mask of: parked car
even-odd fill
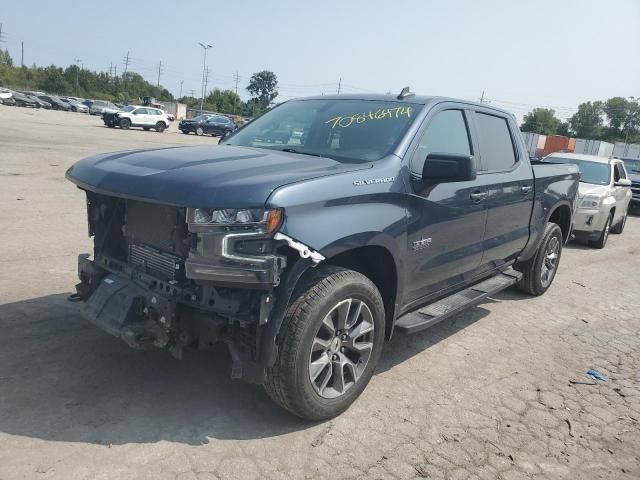
[[[120,109],[112,103],[106,101],[94,100],[89,108],[89,113],[93,115],[102,115],[107,112],[116,112]]]
[[[631,191],[632,195],[631,202],[631,206],[637,208],[635,209],[640,209],[640,159],[634,158],[621,158],[625,165],[625,169],[626,169],[629,180],[631,180]]]
[[[86,106],[90,109],[94,101],[92,100],[85,100],[82,102],[81,103]]]
[[[13,92],[12,96],[15,102],[16,102],[16,106],[36,108],[40,108],[40,105],[29,97],[18,92]]]
[[[68,111],[72,108],[68,103],[64,102],[56,96],[50,95],[39,95],[38,98],[47,102],[50,103],[53,110],[59,110]]]
[[[0,98],[0,102],[4,105],[11,106],[16,106],[16,100],[12,97],[14,96],[10,96],[8,97]]]
[[[89,112],[89,107],[79,102],[73,98],[69,97],[60,97],[62,101],[70,105],[70,109],[74,112],[87,113]]]
[[[569,163],[577,165],[580,170],[580,181],[576,215],[575,213],[574,233],[577,240],[585,242],[597,248],[604,248],[607,242],[609,233],[621,234],[625,228],[631,195],[631,181],[628,177],[623,160],[588,155],[569,153],[554,153],[544,158],[544,163]]]
[[[11,90],[5,88],[1,88],[0,86],[0,102],[5,99],[10,98],[11,98],[13,93]]]
[[[67,178],[86,191],[90,235],[94,236],[94,257],[79,256],[80,284],[71,300],[87,302],[79,309],[85,318],[135,347],[152,346],[166,348],[178,357],[184,347],[224,343],[231,350],[233,377],[263,384],[276,403],[304,419],[325,419],[341,413],[361,394],[376,368],[384,342],[394,332],[413,333],[429,327],[511,285],[537,296],[548,290],[559,267],[563,245],[570,237],[579,174],[576,165],[531,164],[514,116],[486,104],[436,97],[418,97],[404,90],[400,95],[338,95],[286,101],[227,137],[219,147],[195,146],[103,154],[82,160],[68,169]],[[304,143],[277,144],[264,142],[264,131],[276,131],[281,123],[303,129]]]
[[[35,95],[26,92],[22,92],[23,94],[32,100],[37,104],[39,108],[51,109],[52,108],[50,103],[43,100],[42,100]]]
[[[103,114],[103,120],[106,126],[113,128],[117,126],[123,129],[127,129],[131,127],[140,127],[147,131],[153,128],[158,132],[163,132],[169,125],[169,121],[164,111],[155,108],[140,106],[136,106],[130,105],[116,112]]]
[[[209,134],[215,136],[223,136],[237,129],[236,125],[232,120],[225,116],[221,115],[216,115],[204,114],[189,120],[181,120],[178,127],[180,131],[185,134],[192,132],[199,135]]]
[[[178,128],[182,133],[187,134],[192,133],[190,132],[196,133],[197,125],[204,122],[213,116],[213,114],[202,114],[190,119],[181,119],[178,125]],[[201,134],[205,134],[203,129]]]

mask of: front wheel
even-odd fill
[[[606,246],[611,228],[611,223],[613,219],[613,215],[614,214],[610,213],[603,229],[598,240],[591,243],[592,246],[598,249],[602,249]]]
[[[625,214],[619,221],[615,226],[611,227],[610,232],[616,234],[622,234],[626,225],[627,217],[628,213],[625,213]]]
[[[360,395],[370,380],[381,353],[385,332],[385,315],[383,301],[375,285],[365,276],[357,272],[333,266],[315,268],[302,279],[288,309],[277,340],[278,356],[273,367],[267,369],[265,388],[270,397],[281,406],[299,417],[309,420],[320,420],[333,417],[345,411]]]
[[[155,126],[155,130],[160,133],[162,133],[166,128],[166,124],[163,122],[157,122]]]
[[[204,131],[202,127],[197,127],[197,130],[196,128],[195,132],[197,136],[202,136],[204,133]]]
[[[120,120],[119,125],[121,129],[127,129],[130,127],[131,123],[129,119],[125,118],[124,118]]]
[[[524,262],[515,265],[515,269],[521,272],[523,276],[516,286],[521,290],[532,295],[537,296],[542,295],[549,288],[555,277],[561,257],[563,241],[562,231],[558,225],[554,223],[547,223],[542,240],[533,258]]]

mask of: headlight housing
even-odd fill
[[[578,208],[589,209],[595,209],[599,208],[601,200],[600,196],[590,195],[585,195],[581,200]]]
[[[187,220],[189,224],[203,226],[233,227],[248,228],[270,234],[275,232],[279,227],[283,218],[283,209],[206,209],[196,208],[187,210]]]

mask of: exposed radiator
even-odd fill
[[[137,266],[141,267],[145,273],[155,276],[167,281],[176,279],[176,275],[180,268],[181,258],[165,253],[148,246],[139,244],[130,244],[128,253],[129,257],[129,263],[133,266]]]

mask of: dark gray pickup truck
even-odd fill
[[[231,376],[263,384],[271,397],[284,408],[305,419],[330,418],[345,410],[365,388],[378,362],[384,342],[396,332],[416,333],[513,284],[535,296],[547,291],[557,271],[563,246],[570,236],[578,178],[577,166],[531,164],[513,115],[490,106],[446,98],[416,96],[405,89],[399,95],[329,96],[287,101],[223,139],[220,145],[171,148],[103,154],[82,160],[70,168],[66,177],[86,192],[89,235],[94,237],[94,253],[79,257],[79,285],[71,300],[84,301],[80,311],[87,319],[136,348],[156,346],[180,357],[185,347],[203,348],[224,342],[233,359]]]

